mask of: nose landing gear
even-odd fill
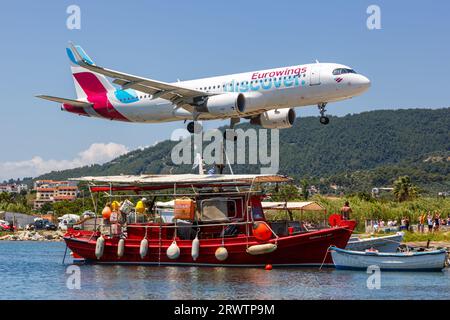
[[[320,119],[319,119],[321,124],[326,125],[328,124],[330,120],[329,119],[327,116],[325,116],[326,109],[325,108],[327,103],[321,103],[319,104],[318,105],[319,110],[321,117],[320,115]]]

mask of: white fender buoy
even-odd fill
[[[268,243],[266,244],[254,245],[247,248],[246,252],[249,254],[253,255],[257,255],[270,253],[276,250],[277,249],[277,245],[275,244]]]
[[[96,254],[97,259],[99,259],[103,256],[104,248],[104,240],[103,236],[99,236],[101,237],[97,238],[95,252],[95,256]]]
[[[178,258],[180,254],[180,249],[177,245],[176,241],[174,240],[170,246],[168,248],[166,252],[168,258],[173,260]]]
[[[117,254],[119,258],[123,257],[124,253],[125,245],[125,241],[124,239],[120,239],[118,243]]]
[[[191,255],[194,261],[196,261],[199,256],[200,243],[198,237],[196,236],[194,240],[192,242]]]
[[[148,252],[148,242],[147,238],[143,238],[140,244],[140,253],[141,259],[144,259]]]
[[[219,261],[223,261],[227,259],[228,257],[228,252],[226,248],[224,247],[220,247],[216,250],[215,255],[215,256]]]

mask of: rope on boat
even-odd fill
[[[161,255],[162,239],[162,226],[160,222],[159,229],[159,237],[158,254],[158,266],[162,265],[161,264]]]
[[[66,245],[65,250],[62,262],[62,266],[63,265],[65,264],[65,260],[67,252],[68,247],[67,244],[66,242]]]
[[[328,254],[330,252],[330,248],[334,245],[330,245],[327,249],[323,260],[321,265],[319,269],[320,270],[321,270],[324,264]]]
[[[223,226],[222,229],[222,247],[224,247],[224,243],[225,231],[225,226]]]

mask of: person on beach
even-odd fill
[[[341,209],[341,216],[342,220],[350,220],[350,214],[352,213],[352,209],[351,208],[348,201],[345,201],[344,205]]]
[[[436,212],[435,217],[435,231],[439,231],[440,219],[440,214]]]
[[[427,217],[428,231],[429,233],[433,231],[433,221],[431,213],[429,212]]]
[[[403,216],[400,222],[400,230],[405,230],[406,226],[405,220],[405,216],[404,218]]]
[[[378,233],[379,226],[378,224],[378,220],[375,220],[374,225],[373,223],[373,227],[374,233]]]
[[[424,225],[426,217],[425,213],[424,213],[419,216],[419,223],[418,230],[420,233],[424,233]]]
[[[410,229],[410,222],[408,217],[405,217],[405,227],[406,231],[409,231]]]

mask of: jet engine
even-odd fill
[[[256,124],[268,129],[279,129],[290,128],[294,123],[296,118],[296,114],[294,109],[290,108],[285,108],[279,109],[270,110],[260,114],[257,116],[251,119],[250,124]]]
[[[246,103],[246,99],[242,93],[226,93],[208,97],[206,100],[199,104],[197,104],[198,108],[197,110],[201,112],[208,112],[214,115],[222,115],[227,116],[234,115],[238,115],[245,112]]]

